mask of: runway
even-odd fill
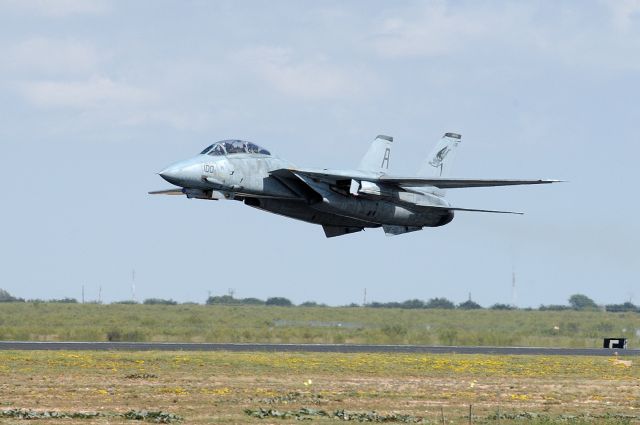
[[[320,353],[388,353],[439,354],[470,354],[503,355],[584,356],[640,356],[640,349],[567,348],[523,347],[436,346],[408,345],[366,345],[344,344],[286,344],[224,343],[162,343],[130,342],[41,342],[19,341],[0,341],[0,350],[65,350],[74,351],[78,350],[93,351],[218,351],[241,352],[297,352]]]

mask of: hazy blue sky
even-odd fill
[[[484,305],[512,301],[511,272],[517,273],[517,305],[524,306],[565,302],[572,293],[585,293],[601,303],[640,301],[638,166],[640,107],[640,1],[396,2],[384,1],[182,1],[0,0],[0,133],[3,191],[0,219],[0,287],[22,298],[80,297],[83,283],[87,299],[96,299],[100,285],[105,302],[131,298],[131,269],[136,269],[137,299],[159,297],[204,302],[208,292],[223,294],[231,287],[239,297],[287,296],[295,302],[311,300],[333,304],[361,302],[365,286],[370,300],[446,297],[458,302],[471,298]],[[234,202],[212,202],[146,195],[147,191],[170,187],[155,173],[170,163],[194,155],[211,142],[226,138],[247,138],[302,166],[345,168],[355,166],[373,138],[382,132],[396,138],[390,166],[396,174],[412,174],[445,130],[464,134],[453,173],[458,177],[567,179],[571,183],[537,187],[450,190],[448,197],[459,207],[524,210],[525,216],[460,213],[445,227],[389,238],[379,229],[327,241],[320,227],[261,212]]]

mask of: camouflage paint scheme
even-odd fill
[[[455,211],[471,211],[505,213],[511,212],[457,208],[450,205],[445,199],[445,189],[460,188],[552,183],[558,180],[492,180],[447,178],[454,154],[462,136],[454,133],[445,133],[427,158],[418,174],[413,177],[397,177],[388,175],[393,137],[378,135],[356,169],[343,170],[299,168],[251,142],[239,140],[224,140],[208,146],[197,156],[172,164],[159,173],[162,178],[181,188],[150,192],[152,194],[185,195],[189,198],[212,200],[236,200],[258,209],[323,226],[326,237],[333,237],[361,231],[365,229],[382,227],[386,235],[394,235],[445,225],[453,220]]]

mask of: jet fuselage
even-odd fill
[[[517,180],[459,179],[446,177],[456,148],[461,140],[461,135],[446,132],[427,158],[416,177],[398,177],[387,175],[393,138],[381,134],[376,138],[355,170],[342,170],[298,168],[289,162],[274,156],[268,151],[250,142],[239,140],[224,140],[211,145],[195,157],[175,163],[158,173],[167,181],[181,188],[154,192],[149,192],[155,194],[183,194],[190,198],[216,200],[228,199],[241,201],[252,207],[299,220],[322,225],[327,237],[339,236],[369,228],[382,227],[387,235],[395,235],[447,224],[453,220],[455,211],[469,211],[503,213],[510,212],[461,208],[453,207],[444,199],[445,189],[551,183],[555,180]]]
[[[348,187],[326,185],[311,180],[307,182],[317,193],[307,199],[301,199],[296,191],[269,173],[281,169],[296,169],[291,163],[276,157],[251,153],[233,155],[233,157],[200,155],[171,165],[159,173],[167,181],[183,188],[189,197],[204,199],[214,199],[208,193],[219,192],[227,199],[242,200],[247,205],[284,216],[321,225],[344,226],[379,227],[386,224],[416,227],[434,227],[449,223],[453,218],[453,212],[431,211],[420,212],[411,210],[408,205],[399,205],[380,198],[371,200],[364,196],[350,196]],[[435,195],[419,194],[415,193],[404,197],[404,203],[415,201],[416,197],[435,197]],[[444,200],[438,198],[440,205],[448,205]],[[350,184],[351,180],[345,179]]]

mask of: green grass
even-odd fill
[[[45,412],[65,412],[70,418],[33,421],[38,423],[95,424],[130,424],[128,412],[152,411],[183,417],[185,424],[296,424],[301,419],[309,419],[316,423],[346,423],[337,412],[349,412],[352,424],[373,416],[423,418],[430,424],[440,424],[443,416],[447,424],[467,424],[471,405],[474,424],[516,425],[573,424],[637,424],[640,420],[640,374],[636,357],[622,361],[614,357],[524,356],[423,354],[257,353],[203,352],[146,352],[0,351],[0,424],[25,424],[19,414],[25,409],[37,417],[47,416]],[[270,412],[261,419],[247,412]],[[328,415],[318,415],[320,409]],[[280,414],[290,412],[284,419]]]
[[[0,303],[0,340],[105,341],[109,339],[124,341],[207,342],[351,343],[526,346],[600,347],[603,337],[627,337],[631,347],[639,346],[640,313],[621,313],[564,311],[418,310],[322,307],[297,308],[253,306],[153,305],[121,305],[18,303]]]

